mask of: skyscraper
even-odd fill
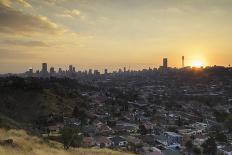
[[[184,68],[184,59],[185,59],[183,55],[182,57],[182,68]]]
[[[48,75],[47,63],[42,63],[42,67],[41,74],[42,77],[47,77]]]
[[[48,72],[47,69],[47,63],[42,63],[42,68],[41,72],[43,73],[47,73]]]
[[[55,73],[55,71],[54,67],[51,67],[50,69],[50,73],[53,74]]]
[[[69,65],[69,72],[73,72],[73,68],[72,65]]]
[[[106,69],[105,68],[104,74],[108,74],[108,70]]]
[[[89,73],[87,74],[92,75],[92,69],[89,69]]]
[[[167,70],[168,66],[168,59],[167,58],[163,58],[163,68],[166,68]]]

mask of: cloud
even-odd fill
[[[22,59],[33,58],[37,56],[35,54],[22,51],[14,50],[4,49],[0,49],[0,60],[13,60]]]
[[[82,17],[81,14],[81,13],[78,9],[75,9],[71,10],[66,10],[61,14],[59,16],[68,18],[81,17]]]
[[[0,43],[2,43],[8,45],[22,46],[31,47],[48,47],[48,44],[45,43],[41,41],[28,41],[14,40],[5,40]]]
[[[56,34],[63,33],[65,30],[49,20],[48,18],[42,16],[38,16],[29,14],[25,14],[19,11],[18,11],[6,6],[7,5],[1,5],[0,3],[0,33],[4,33],[17,34],[25,35],[42,34],[40,33],[47,34]]]
[[[13,2],[17,2],[25,7],[33,7],[25,0],[0,0],[0,4],[2,4],[9,7],[11,6]]]

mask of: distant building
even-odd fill
[[[118,72],[121,73],[122,73],[122,69],[120,68]]]
[[[48,72],[47,67],[47,63],[42,63],[42,68],[41,72],[46,73]]]
[[[50,69],[50,73],[53,73],[51,74],[55,73],[55,71],[54,67],[51,67]]]
[[[92,71],[92,69],[89,69],[89,73],[87,74],[92,75],[93,74]]]
[[[94,75],[100,75],[100,72],[98,70],[94,70]]]
[[[168,66],[168,59],[167,58],[163,58],[163,68],[166,68],[167,70]]]
[[[32,74],[33,74],[33,68],[29,68],[29,73]]]
[[[26,73],[26,76],[31,77],[33,76],[33,69],[31,68],[30,67]]]
[[[55,71],[54,67],[51,67],[50,70],[50,74],[51,76],[55,76]]]
[[[48,75],[47,63],[42,63],[42,67],[41,74],[42,77],[47,77]]]
[[[106,69],[105,68],[104,74],[108,74],[108,70]]]
[[[73,72],[73,68],[72,65],[69,65],[69,72]]]
[[[183,55],[182,57],[182,68],[184,68],[185,64],[184,66],[184,61],[185,57]]]
[[[60,74],[62,74],[62,69],[60,67],[58,70],[59,75]]]

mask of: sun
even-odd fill
[[[203,67],[203,62],[200,60],[193,60],[191,66],[193,67],[197,67],[198,68]]]

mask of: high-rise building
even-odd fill
[[[100,75],[100,72],[98,70],[94,70],[94,75]]]
[[[92,71],[92,69],[89,69],[89,73],[87,74],[92,75],[93,74]]]
[[[41,72],[46,73],[48,72],[47,67],[47,63],[42,63],[42,68]]]
[[[73,72],[73,68],[72,65],[69,65],[69,72]]]
[[[124,67],[124,72],[126,72],[126,67]]]
[[[42,77],[48,77],[48,74],[47,63],[42,63],[42,67],[41,74]]]
[[[183,69],[185,64],[184,63],[184,59],[185,59],[183,55],[182,58],[182,67]]]
[[[55,73],[55,71],[54,67],[51,67],[50,69],[50,73],[53,74]]]
[[[28,72],[31,74],[33,74],[33,68],[29,68]]]
[[[62,72],[62,68],[59,68],[58,71],[59,74],[63,73]]]
[[[117,71],[120,73],[122,73],[122,69],[121,68]]]
[[[163,58],[163,68],[168,68],[168,59],[167,58]]]
[[[104,74],[108,74],[108,70],[106,69],[105,68]]]

